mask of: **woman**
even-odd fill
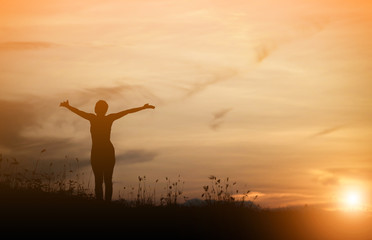
[[[91,163],[95,178],[95,195],[98,200],[103,200],[103,191],[102,184],[105,184],[105,201],[111,201],[112,197],[112,178],[115,161],[115,153],[114,148],[110,140],[111,128],[114,121],[128,114],[137,112],[148,108],[154,109],[154,106],[147,104],[141,107],[125,110],[120,112],[107,115],[108,105],[104,100],[99,100],[95,106],[95,114],[91,113],[87,113],[69,105],[69,100],[60,103],[60,106],[68,109],[81,117],[90,121],[90,129],[92,141],[91,158]]]

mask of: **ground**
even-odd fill
[[[364,240],[371,239],[372,233],[370,226],[372,218],[367,214],[356,214],[333,212],[329,212],[309,207],[298,209],[267,210],[233,206],[195,207],[169,206],[165,207],[151,206],[129,207],[120,202],[116,201],[110,203],[102,202],[87,198],[62,194],[37,192],[30,190],[18,190],[0,187],[0,204],[2,232],[28,235],[50,233],[60,236],[76,236],[81,234],[85,237],[96,236],[100,234],[107,236],[119,236],[134,239],[132,238],[156,237],[177,239],[181,238],[200,239],[322,239],[356,239]]]

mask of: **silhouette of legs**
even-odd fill
[[[102,186],[103,182],[103,173],[102,168],[94,164],[92,164],[92,167],[95,178],[95,195],[97,200],[103,200],[103,190]]]
[[[112,179],[113,171],[115,163],[115,152],[113,146],[110,142],[99,142],[92,145],[91,159],[91,163],[92,167],[95,177],[95,192],[97,200],[103,200],[103,190],[102,185],[105,184],[105,201],[111,201],[112,197],[113,188]]]
[[[106,166],[103,173],[105,186],[105,200],[107,201],[111,201],[112,197],[113,188],[112,179],[113,172],[114,166]]]
[[[111,201],[113,189],[112,178],[114,166],[113,164],[108,164],[104,165],[100,164],[96,164],[92,163],[92,167],[95,178],[95,191],[96,199],[99,200],[103,200],[103,182],[105,185],[105,200],[107,201]]]

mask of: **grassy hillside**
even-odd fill
[[[371,215],[364,213],[351,213],[329,212],[311,207],[306,207],[294,209],[263,209],[249,201],[235,200],[234,195],[238,191],[231,188],[236,183],[230,183],[228,177],[225,181],[212,176],[208,177],[210,184],[200,187],[203,191],[197,205],[180,205],[177,199],[182,198],[181,181],[172,182],[167,178],[166,191],[159,200],[155,200],[155,187],[150,192],[145,183],[145,177],[139,177],[138,188],[129,190],[133,192],[133,199],[122,199],[108,203],[94,200],[90,190],[85,188],[81,181],[81,175],[79,168],[70,170],[64,167],[61,173],[53,173],[52,164],[42,169],[36,164],[32,170],[23,169],[15,159],[9,160],[0,161],[0,202],[1,232],[10,236],[43,237],[73,237],[78,235],[84,237],[96,237],[98,233],[106,237],[113,237],[134,239],[155,238],[178,239],[182,238],[197,239],[272,239],[347,240],[351,239],[360,240],[372,239],[372,220]]]
[[[121,236],[132,239],[147,237],[157,237],[177,239],[183,237],[194,239],[320,239],[371,239],[372,234],[371,227],[372,219],[366,215],[352,215],[344,213],[328,212],[308,207],[294,210],[271,210],[255,209],[228,204],[221,204],[213,206],[194,207],[176,206],[144,206],[132,207],[119,201],[114,201],[110,203],[96,201],[87,197],[75,196],[58,193],[49,193],[24,189],[13,189],[3,185],[0,188],[0,209],[2,221],[1,226],[2,232],[22,234],[46,233],[50,232],[64,235],[81,233],[85,236],[94,236],[98,234]]]

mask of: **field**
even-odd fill
[[[141,184],[144,178],[139,178],[139,183],[135,198],[130,201],[122,199],[110,202],[98,201],[78,182],[78,174],[76,179],[67,179],[65,173],[59,174],[32,171],[16,170],[18,164],[14,160],[4,164],[0,184],[0,195],[1,231],[6,234],[33,236],[40,236],[46,233],[50,236],[75,236],[80,233],[85,237],[101,234],[105,236],[117,236],[121,238],[158,238],[177,239],[181,238],[198,239],[272,239],[347,240],[351,239],[362,240],[372,239],[372,219],[370,213],[352,212],[331,212],[309,206],[298,208],[276,209],[263,209],[248,201],[244,202],[235,200],[225,183],[213,176],[209,177],[212,185],[204,186],[203,198],[198,200],[200,204],[191,206],[177,203],[177,198],[182,194],[176,189],[177,182],[170,183],[167,192],[158,204],[154,204],[153,194],[146,195],[145,190]]]
[[[275,210],[255,209],[239,206],[221,204],[213,206],[194,207],[176,206],[145,206],[131,207],[118,201],[114,201],[110,203],[102,202],[83,197],[54,193],[36,192],[32,190],[16,190],[2,185],[0,191],[1,196],[0,205],[2,232],[17,234],[28,234],[52,232],[56,234],[66,235],[79,233],[85,236],[93,236],[98,233],[107,236],[122,236],[131,238],[156,237],[176,239],[187,236],[191,239],[341,239],[371,239],[372,233],[371,226],[372,218],[367,215],[333,212],[329,212],[309,207],[301,209],[289,209]]]

